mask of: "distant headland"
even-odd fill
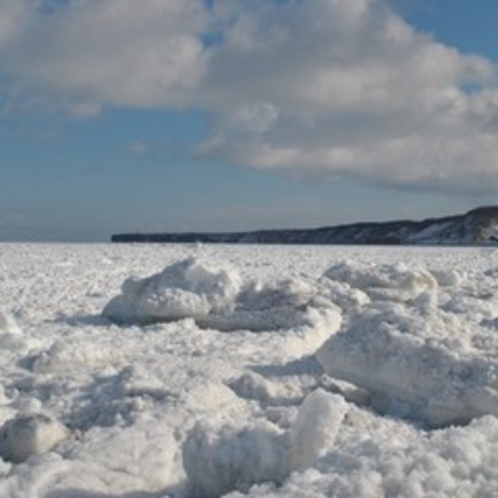
[[[376,245],[448,245],[457,246],[490,245],[498,244],[498,206],[484,206],[472,210],[464,214],[435,218],[430,218],[419,221],[406,220],[383,222],[365,222],[308,229],[283,229],[237,232],[219,232],[215,233],[203,232],[158,233],[126,233],[112,235],[111,241],[115,243],[216,243],[239,244],[299,244]]]

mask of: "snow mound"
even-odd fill
[[[322,320],[323,313],[316,313],[316,310],[332,310],[334,316],[331,322],[337,322],[338,309],[329,301],[317,298],[317,288],[306,281],[295,279],[290,279],[274,282],[243,281],[238,272],[232,268],[223,268],[190,258],[167,267],[162,272],[143,279],[129,279],[124,282],[121,295],[112,299],[103,310],[103,315],[112,321],[122,324],[147,324],[172,321],[188,318],[194,319],[198,326],[224,331],[241,330],[261,331],[287,329],[310,325],[314,325],[317,320]]]
[[[0,429],[0,455],[3,459],[18,463],[23,462],[33,455],[49,451],[68,437],[69,433],[68,429],[61,423],[55,419],[44,414],[30,414],[28,415],[21,415],[15,418],[8,420]]]
[[[193,491],[204,497],[217,497],[234,490],[246,492],[255,484],[271,482],[280,486],[293,470],[301,470],[310,466],[332,449],[343,420],[348,410],[348,404],[341,396],[330,394],[321,389],[317,389],[306,397],[288,431],[283,431],[267,421],[257,420],[252,424],[241,427],[232,422],[213,417],[199,421],[188,434],[183,447],[183,458],[184,468]]]
[[[190,317],[202,322],[206,321],[211,314],[217,314],[230,309],[241,285],[241,280],[238,272],[232,269],[223,269],[211,264],[202,263],[192,257],[166,267],[162,272],[143,279],[130,278],[122,284],[122,294],[111,300],[103,311],[103,315],[113,321],[126,324],[131,323],[148,324],[157,322],[172,321]]]
[[[347,403],[341,396],[328,393],[322,389],[317,389],[308,395],[300,407],[296,418],[291,427],[290,434],[290,465],[292,470],[298,470],[310,466],[327,452],[333,445],[342,422],[348,410]]]
[[[355,311],[341,330],[325,342],[315,355],[329,375],[367,389],[372,393],[382,393],[387,401],[386,410],[399,410],[398,414],[422,418],[432,426],[467,422],[476,416],[487,414],[498,414],[498,385],[496,381],[498,361],[471,350],[467,343],[453,340],[455,334],[462,336],[456,328],[456,323],[436,310],[429,317],[416,307],[386,302],[371,305]]]
[[[363,290],[372,300],[411,301],[424,292],[437,290],[438,286],[438,280],[429,270],[419,269],[410,269],[403,264],[387,265],[378,265],[372,264],[361,267],[351,262],[347,261],[335,265],[325,272],[324,277],[331,280],[349,284],[352,288]],[[440,273],[439,280],[448,280],[451,276]]]
[[[284,434],[267,422],[257,421],[252,425],[240,428],[235,424],[213,419],[199,421],[189,433],[183,447],[183,463],[190,484],[194,492],[206,498],[217,497],[233,490],[248,491],[253,484],[271,481],[281,483],[288,474],[288,444]]]

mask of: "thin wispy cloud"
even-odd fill
[[[496,176],[498,164],[498,92],[496,63],[477,54],[464,54],[413,28],[382,0],[216,0],[210,3],[199,0],[83,0],[55,3],[44,9],[41,0],[0,0],[0,64],[3,79],[20,94],[37,102],[43,100],[78,116],[92,116],[106,108],[159,109],[201,108],[211,116],[210,137],[195,148],[197,154],[255,168],[287,170],[304,174],[346,175],[377,184],[426,189],[444,189],[461,192],[498,191]]]

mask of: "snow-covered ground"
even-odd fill
[[[491,249],[320,247],[0,244],[0,497],[5,498],[155,498],[232,497],[355,497],[498,496],[498,255]]]

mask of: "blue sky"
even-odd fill
[[[348,222],[450,214],[496,202],[498,161],[498,57],[492,24],[498,15],[498,2],[491,0],[391,0],[212,0],[113,0],[93,1],[0,0],[0,240],[65,241],[102,241],[118,231],[240,230],[279,227],[312,227]]]

